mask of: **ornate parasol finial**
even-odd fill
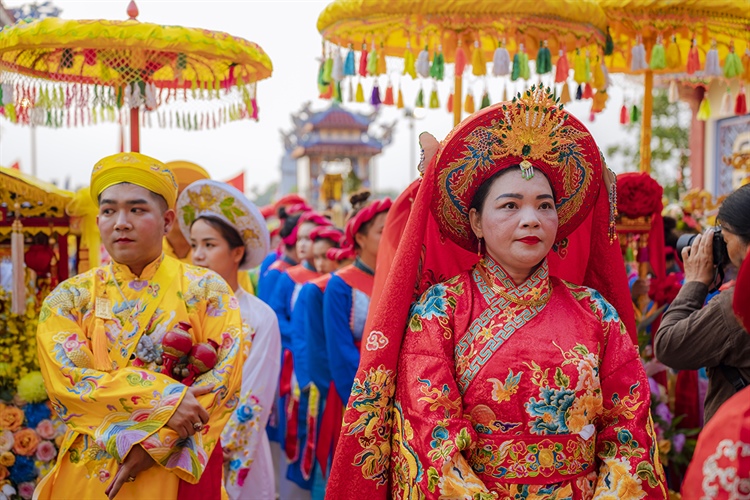
[[[135,0],[131,0],[129,4],[128,3],[127,11],[126,11],[128,15],[131,20],[136,20],[137,16],[138,16],[139,12],[138,8],[135,2]]]

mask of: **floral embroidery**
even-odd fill
[[[457,300],[456,296],[460,296],[463,292],[463,288],[461,283],[457,283],[455,279],[447,282],[434,285],[425,291],[421,298],[412,305],[409,315],[410,318],[408,326],[411,330],[417,332],[422,331],[424,322],[436,319],[442,327],[444,337],[447,339],[451,338],[451,330],[449,326],[450,317],[450,313],[455,307]]]
[[[389,341],[387,337],[383,333],[379,331],[371,331],[367,338],[367,343],[366,341],[365,348],[369,351],[375,351],[384,348],[388,345]]]
[[[728,439],[724,439],[718,443],[716,451],[706,458],[702,468],[703,474],[701,500],[716,498],[720,492],[728,498],[740,498],[750,490],[750,479],[741,477],[737,470],[737,465],[740,459],[750,457],[750,444],[742,442],[734,442]]]
[[[506,401],[510,401],[511,396],[515,395],[518,390],[518,386],[523,372],[519,372],[515,376],[511,368],[504,383],[495,378],[488,378],[487,380],[493,384],[492,399],[499,403]]]

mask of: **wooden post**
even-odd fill
[[[640,152],[640,171],[650,173],[651,153],[652,125],[653,103],[653,70],[647,69],[644,76],[644,99],[643,103]]]
[[[130,112],[130,148],[131,152],[140,152],[139,127],[140,129],[139,118],[139,107],[131,107]]]
[[[454,127],[458,125],[461,121],[462,117],[462,107],[463,103],[462,92],[462,75],[456,74],[454,80],[454,92],[453,107],[454,123]]]

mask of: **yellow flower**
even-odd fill
[[[15,455],[9,451],[7,451],[1,454],[0,455],[0,465],[8,467],[12,467],[14,465],[15,461]]]

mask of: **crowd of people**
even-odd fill
[[[372,199],[369,191],[354,193],[343,228],[295,194],[261,210],[235,188],[209,179],[207,171],[187,162],[164,163],[136,152],[104,157],[93,169],[90,190],[99,207],[98,227],[111,262],[65,281],[46,298],[39,319],[39,359],[52,405],[68,428],[55,469],[39,484],[34,498],[229,498],[233,499],[412,498],[512,499],[668,498],[668,490],[650,409],[651,391],[638,348],[632,295],[620,246],[611,236],[615,180],[589,131],[543,88],[533,88],[513,101],[488,107],[465,120],[440,144],[428,134],[420,138],[423,149],[421,176],[396,199]],[[676,369],[710,368],[707,419],[730,411],[736,425],[711,429],[712,440],[725,434],[737,446],[717,460],[713,441],[698,449],[707,462],[690,467],[683,498],[739,498],[750,493],[750,440],[746,439],[748,399],[731,398],[750,377],[750,339],[735,312],[740,299],[731,287],[703,307],[709,290],[717,280],[710,233],[683,250],[686,283],[653,337],[656,357]],[[741,268],[750,244],[750,185],[729,196],[717,217],[732,266]],[[269,219],[278,219],[278,226],[269,232]]]

